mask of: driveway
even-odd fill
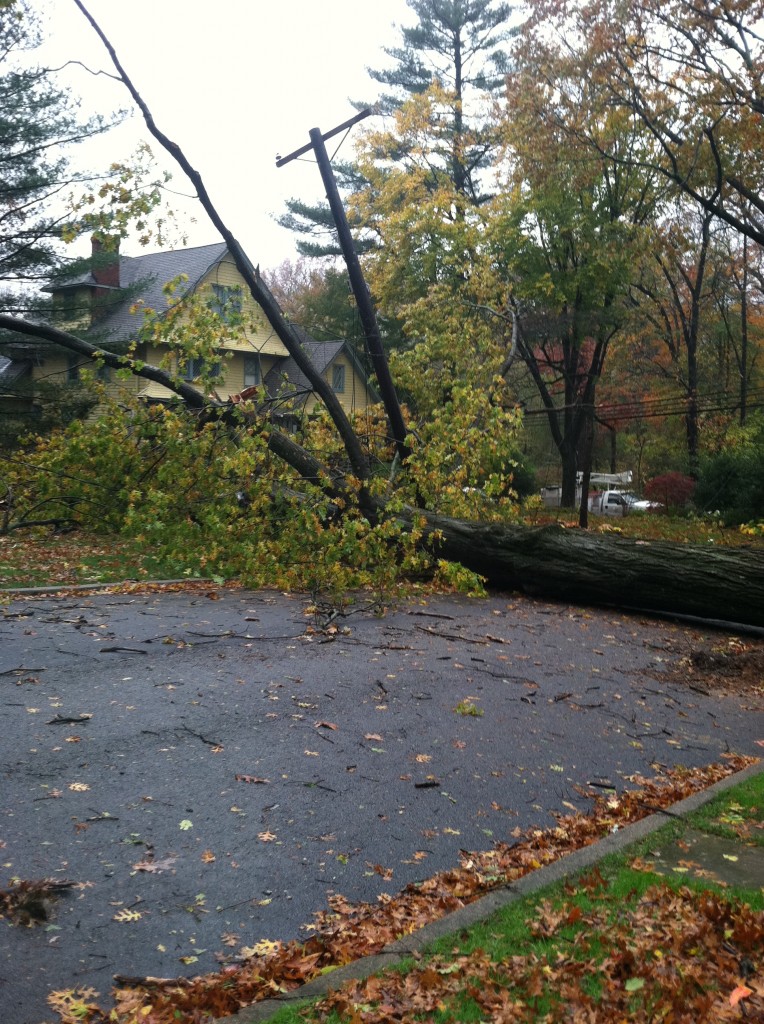
[[[45,1001],[48,991],[76,986],[96,989],[105,1003],[114,976],[175,976],[209,972],[261,939],[294,939],[333,893],[365,902],[458,863],[460,849],[484,849],[528,826],[549,827],[554,813],[589,807],[582,786],[624,785],[633,772],[653,776],[665,765],[704,766],[728,752],[760,754],[761,708],[744,695],[704,693],[692,680],[669,682],[665,669],[720,636],[671,623],[496,594],[484,600],[435,596],[385,611],[359,608],[345,617],[311,611],[305,596],[198,587],[186,591],[16,598],[0,610],[0,860],[4,881],[49,877],[76,882],[40,927],[0,929],[0,1002],[3,1024],[37,1024],[55,1019]]]

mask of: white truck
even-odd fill
[[[632,511],[642,511],[655,507],[654,503],[641,499],[630,490],[626,489],[632,481],[632,471],[613,474],[592,473],[590,477],[588,501],[588,510],[595,514],[614,516],[623,516]],[[542,488],[541,497],[545,507],[560,507],[562,487],[557,486]],[[576,504],[580,505],[582,493],[582,473],[577,473]]]

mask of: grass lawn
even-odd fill
[[[678,875],[669,880],[650,871],[650,851],[681,836],[686,827],[705,830],[750,844],[764,845],[764,773],[724,793],[684,822],[673,823],[624,853],[606,858],[597,868],[513,903],[481,924],[435,943],[417,958],[365,981],[349,982],[320,1001],[283,1009],[272,1020],[274,1024],[410,1021],[430,1021],[440,1024],[494,1021],[560,1022],[564,1021],[641,1022],[665,1020],[720,1021],[764,1019],[764,892],[759,888],[731,888]]]
[[[0,538],[0,589],[104,583],[118,583],[128,580],[179,579],[191,574],[187,566],[163,560],[160,553],[146,549],[127,539],[114,535],[94,535],[78,531],[57,534],[44,527],[27,531],[17,531]]]

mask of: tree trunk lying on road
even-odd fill
[[[694,616],[764,628],[764,552],[743,548],[716,547],[641,540],[597,534],[555,525],[534,528],[464,521],[427,514],[427,532],[440,556],[460,563],[485,577],[492,586],[518,589],[531,594],[573,602]]]

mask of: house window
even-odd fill
[[[248,387],[260,385],[262,381],[260,359],[258,355],[244,355],[244,386]]]
[[[67,361],[67,382],[73,384],[78,383],[80,379],[80,363],[78,357],[73,355],[69,355]]]
[[[70,321],[75,318],[77,311],[77,296],[73,290],[67,289],[63,294],[61,301],[61,313],[63,321]]]
[[[220,373],[221,367],[220,363],[214,363],[208,368],[203,358],[199,357],[190,357],[182,363],[182,369],[181,373],[182,379],[188,382],[192,382],[205,374],[211,377],[217,377]]]
[[[217,284],[212,284],[213,297],[209,303],[210,309],[226,322],[231,323],[240,316],[242,309],[242,295],[241,288],[237,286],[229,286]]]
[[[345,389],[345,366],[341,364],[337,364],[332,367],[332,388],[337,393],[344,393]]]

